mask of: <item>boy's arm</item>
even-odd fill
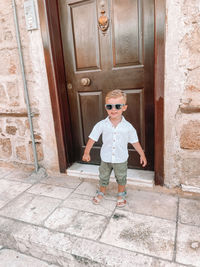
[[[87,143],[85,148],[83,157],[82,158],[83,161],[89,162],[91,158],[90,157],[90,151],[93,146],[95,142],[95,141],[90,138],[89,139]]]
[[[135,142],[137,143],[132,143],[132,145],[139,154],[140,156],[140,162],[144,168],[147,164],[147,160],[143,150],[139,142]]]

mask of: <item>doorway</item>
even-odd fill
[[[60,172],[65,172],[67,167],[69,167],[73,162],[73,157],[72,153],[73,149],[72,142],[72,135],[70,117],[68,106],[69,101],[66,89],[66,77],[63,52],[59,15],[58,0],[53,1],[49,0],[38,0],[38,6],[42,39],[44,50],[44,55],[48,80],[55,130],[57,145],[58,157]],[[164,185],[164,113],[164,77],[165,55],[165,29],[166,25],[165,18],[166,11],[165,0],[154,0],[154,59],[155,63],[154,68],[154,99],[155,113],[154,122],[155,126],[154,137],[155,141],[154,152],[154,159],[155,184]]]
[[[69,102],[69,107],[71,116],[72,134],[74,157],[74,162],[81,162],[84,149],[93,126],[99,121],[106,117],[106,112],[104,106],[104,100],[107,92],[114,89],[120,89],[126,92],[128,108],[124,115],[127,120],[136,128],[140,142],[146,154],[148,161],[147,170],[154,170],[154,0],[145,1],[139,0],[59,0],[59,12],[66,78],[66,86]],[[139,154],[129,145],[129,159],[128,164],[129,168],[140,168]],[[95,145],[91,151],[91,163],[96,164],[100,164],[100,155],[101,139]]]

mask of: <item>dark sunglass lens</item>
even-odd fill
[[[112,109],[112,105],[108,104],[107,103],[106,108],[107,110],[111,110]]]
[[[117,110],[120,110],[122,107],[122,105],[120,104],[116,104],[115,106]]]

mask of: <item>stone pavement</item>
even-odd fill
[[[128,188],[127,205],[124,209],[116,208],[116,184],[110,184],[108,192],[105,198],[99,206],[92,205],[91,199],[95,192],[97,185],[97,181],[90,181],[61,174],[57,175],[50,175],[45,178],[30,176],[30,172],[0,168],[0,267],[21,267],[36,266],[41,267],[54,266],[90,266],[95,267],[99,266],[128,267],[146,266],[157,267],[200,266],[200,195],[196,194],[176,192],[162,189]]]

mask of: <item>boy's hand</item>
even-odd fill
[[[141,167],[145,167],[147,165],[147,161],[145,155],[141,155],[143,156],[140,156],[140,164],[143,166]]]
[[[83,161],[89,162],[91,159],[89,154],[84,154],[82,158]]]

